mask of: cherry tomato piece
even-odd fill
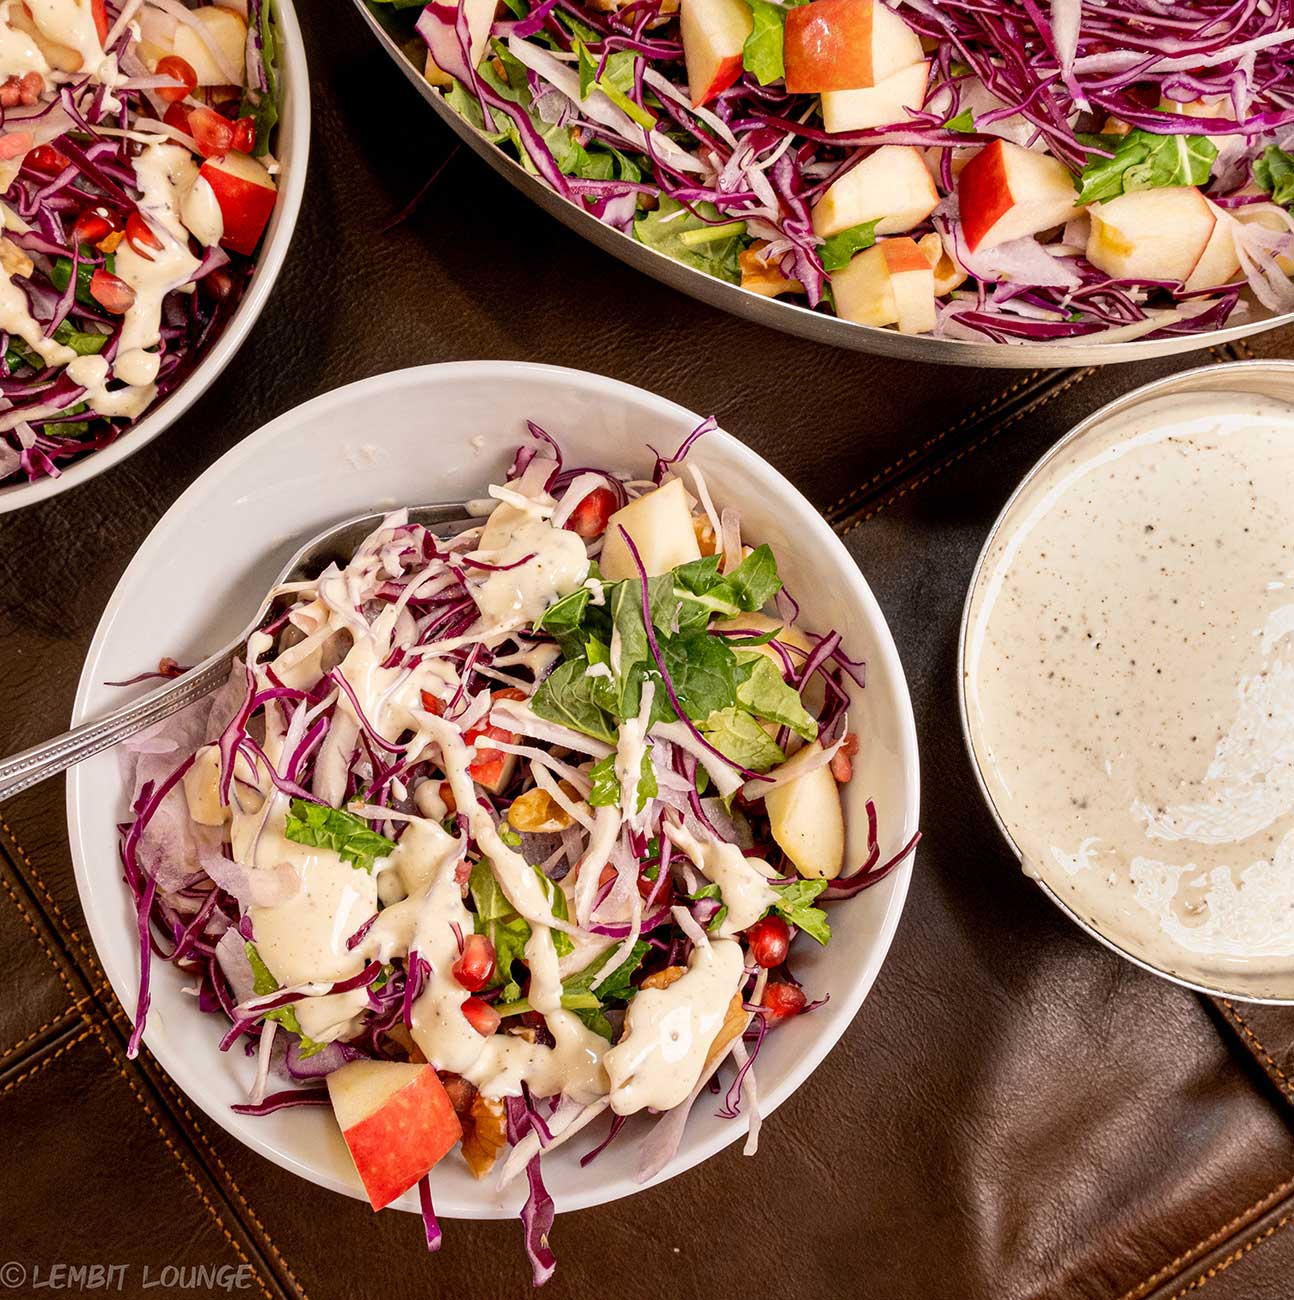
[[[68,158],[48,144],[35,146],[28,154],[24,162],[24,169],[28,169],[38,174],[53,177],[59,175],[71,165]]]

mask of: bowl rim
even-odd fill
[[[497,173],[558,221],[597,247],[672,288],[744,320],[817,343],[910,361],[1001,369],[1060,368],[1116,364],[1186,353],[1231,342],[1294,322],[1294,311],[1257,318],[1209,332],[1152,341],[1137,340],[1104,344],[1091,342],[995,343],[900,334],[896,330],[855,323],[791,302],[765,297],[683,265],[621,233],[559,195],[464,121],[414,66],[366,0],[352,1],[386,52],[453,133]]]
[[[963,744],[979,791],[998,829],[1013,855],[1023,865],[1023,856],[989,790],[974,744],[967,701],[965,658],[971,611],[989,553],[1018,499],[1043,470],[1070,447],[1110,419],[1149,399],[1193,391],[1202,378],[1222,378],[1222,382],[1201,387],[1226,390],[1225,377],[1234,374],[1259,374],[1273,371],[1294,377],[1294,360],[1253,360],[1203,365],[1146,383],[1105,404],[1070,429],[1035,462],[1012,491],[993,522],[975,562],[964,599],[957,640],[957,697]],[[1143,970],[1192,991],[1220,999],[1263,1005],[1294,1006],[1294,996],[1286,997],[1240,993],[1171,972],[1129,951],[1074,909],[1068,901],[1040,877],[1029,876],[1042,892],[1082,930],[1113,952]]]
[[[128,458],[179,420],[221,375],[258,321],[283,268],[302,205],[311,138],[311,107],[308,65],[303,35],[294,6],[296,0],[275,0],[283,53],[282,79],[288,146],[292,164],[282,176],[273,228],[257,260],[248,288],[221,334],[180,386],[147,412],[111,444],[72,463],[57,476],[0,486],[0,514],[29,506],[76,487]]]
[[[501,361],[452,362],[410,367],[362,379],[320,395],[280,415],[232,447],[180,496],[137,550],[108,601],[88,647],[73,706],[72,725],[85,719],[88,698],[97,684],[96,668],[126,599],[127,585],[152,564],[152,553],[164,546],[163,526],[184,514],[213,469],[223,466],[227,472],[254,457],[260,448],[303,418],[318,418],[330,405],[377,386],[423,383],[427,378],[487,382],[497,375],[522,373],[548,383],[579,386],[601,397],[621,395],[640,404],[646,401],[667,415],[700,424],[700,417],[680,405],[637,386],[591,372],[537,363]],[[874,642],[874,657],[883,660],[895,701],[896,757],[906,775],[902,816],[894,818],[895,848],[908,842],[917,829],[920,798],[920,773],[915,722],[906,678],[889,626],[857,563],[817,510],[773,465],[732,435],[720,429],[711,434],[740,460],[779,479],[806,526],[805,544],[835,548],[839,571],[860,608]],[[805,1082],[851,1025],[887,957],[903,909],[916,857],[913,851],[877,889],[888,891],[875,937],[845,996],[834,999],[843,1009],[838,1032],[819,1034],[775,1089],[761,1095],[760,1112],[764,1118]],[[164,1043],[159,1051],[147,1027],[142,1040],[192,1102],[235,1138],[283,1168],[319,1185],[360,1199],[359,1185],[334,1178],[324,1169],[300,1161],[265,1138],[262,1132],[191,1086],[198,1073],[183,1056]],[[588,1184],[589,1190],[558,1198],[558,1211],[566,1212],[606,1204],[677,1176],[727,1147],[747,1131],[748,1117],[743,1113],[705,1141],[683,1142],[674,1158],[651,1180],[621,1186]],[[85,769],[72,769],[67,778],[66,801],[69,842],[77,888],[84,905],[91,879],[105,870],[94,866],[93,845],[80,824],[81,785]],[[135,977],[119,960],[105,960],[98,934],[116,923],[84,907],[90,935],[115,995],[133,1022]],[[513,1210],[490,1202],[468,1216],[446,1209],[442,1218],[511,1218]],[[417,1206],[407,1195],[396,1206],[411,1211]]]

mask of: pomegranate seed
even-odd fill
[[[137,212],[132,212],[128,217],[125,228],[125,238],[133,250],[148,261],[153,261],[153,252],[161,250],[163,246],[146,222]]]
[[[189,108],[180,102],[168,106],[163,116],[163,122],[186,135],[191,134],[189,123]]]
[[[90,294],[105,310],[113,314],[123,315],[133,305],[136,296],[133,288],[119,277],[101,268],[97,268],[92,275],[90,283]]]
[[[190,110],[188,114],[188,128],[196,143],[200,153],[207,158],[221,156],[229,152],[232,146],[235,125],[222,115],[207,107],[200,106]]]
[[[157,75],[167,77],[181,84],[174,87],[158,87],[156,91],[159,98],[168,103],[177,103],[192,94],[197,85],[197,75],[191,64],[180,56],[168,55],[159,60],[155,69]]]
[[[837,782],[842,784],[847,783],[852,779],[853,771],[852,757],[857,754],[859,746],[857,735],[853,733],[847,733],[840,747],[832,758],[830,764],[830,769]]]
[[[254,119],[250,116],[245,116],[237,119],[234,124],[232,147],[235,151],[250,154],[255,150],[257,138]]]
[[[424,690],[420,692],[423,709],[436,716],[443,716],[445,705],[438,697],[430,692]]]
[[[31,150],[24,163],[24,169],[29,169],[38,174],[53,177],[59,175],[70,166],[69,160],[63,155],[48,144],[42,144]]]
[[[767,1018],[772,1023],[780,1022],[798,1015],[807,1004],[807,999],[802,989],[792,984],[784,982],[768,983],[764,991],[763,1002]]]
[[[477,992],[488,984],[494,972],[495,964],[495,950],[493,944],[485,935],[472,934],[465,936],[462,954],[451,968],[454,977],[462,987],[471,992]]]
[[[115,213],[101,205],[82,211],[73,226],[73,238],[79,243],[96,245],[115,230],[120,228],[120,223]]]
[[[784,919],[770,914],[747,929],[746,936],[753,957],[761,967],[772,968],[780,965],[785,961],[790,939],[789,927]]]
[[[482,1036],[489,1037],[496,1032],[501,1022],[500,1014],[488,1003],[478,997],[469,997],[462,1005],[462,1013],[476,1032]]]
[[[566,530],[572,531],[585,540],[591,540],[604,533],[610,516],[615,512],[618,502],[615,494],[610,488],[597,488],[584,497],[572,512],[565,525]]]

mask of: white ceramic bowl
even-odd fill
[[[310,125],[309,82],[304,45],[292,0],[277,0],[275,8],[279,20],[282,104],[275,154],[282,166],[278,179],[279,197],[269,223],[257,265],[238,307],[215,343],[180,386],[148,411],[112,444],[65,467],[60,476],[0,486],[0,515],[52,497],[92,478],[127,458],[178,420],[220,375],[242,344],[264,308],[284,262],[300,210],[309,151]]]
[[[184,493],[144,542],[110,600],[89,651],[75,704],[75,723],[102,714],[126,695],[102,684],[151,668],[163,654],[192,663],[239,631],[297,542],[342,517],[395,505],[476,497],[503,474],[529,417],[560,439],[570,464],[596,464],[647,474],[655,459],[647,444],[673,451],[700,418],[663,398],[600,376],[539,365],[475,362],[419,367],[369,379],[324,395],[280,417],[233,448]],[[887,858],[909,839],[918,824],[918,765],[913,718],[904,676],[885,620],[851,557],[810,503],[764,461],[731,436],[719,432],[702,438],[693,451],[719,504],[740,508],[744,537],[770,542],[807,628],[839,628],[851,653],[867,660],[869,681],[850,714],[865,743],[848,790],[851,862],[861,862],[866,832],[862,804],[869,794],[879,807],[881,851]],[[191,1100],[247,1145],[313,1182],[359,1197],[361,1187],[330,1112],[306,1107],[250,1119],[229,1110],[245,1096],[255,1065],[240,1052],[218,1052],[223,1020],[199,1013],[173,969],[155,962],[145,1042]],[[911,872],[909,861],[878,886],[832,907],[833,941],[825,950],[803,942],[794,967],[813,995],[831,994],[826,1006],[780,1027],[764,1044],[757,1063],[762,1113],[770,1112],[804,1081],[849,1025],[880,968],[897,924]],[[115,826],[127,812],[116,756],[106,753],[75,768],[68,781],[69,832],[82,903],[100,959],[122,1004],[133,1014],[138,985],[134,915],[118,866]],[[596,1138],[560,1147],[546,1162],[546,1182],[563,1211],[597,1204],[634,1192],[639,1119],[586,1171],[576,1161]],[[446,1217],[496,1218],[516,1212],[524,1193],[515,1185],[501,1203],[489,1179],[478,1184],[457,1159],[447,1159],[433,1174],[437,1210]],[[672,1176],[715,1153],[745,1131],[745,1121],[723,1121],[708,1096],[694,1108],[680,1151],[655,1181]],[[411,1192],[397,1204],[415,1209]]]

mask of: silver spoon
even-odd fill
[[[0,802],[116,744],[213,691],[227,681],[235,660],[245,657],[248,639],[263,623],[273,601],[267,596],[240,636],[180,676],[98,720],[84,724],[0,762]],[[272,587],[314,578],[333,561],[344,567],[363,541],[391,511],[359,515],[334,524],[302,545],[284,567]],[[409,522],[435,528],[438,533],[457,532],[484,522],[480,517],[469,517],[464,501],[417,506],[407,510]]]

